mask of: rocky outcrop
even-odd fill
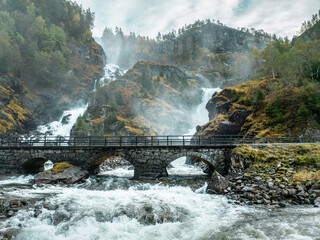
[[[109,158],[100,165],[99,168],[100,171],[108,171],[113,170],[117,168],[120,168],[132,166],[132,164],[126,160],[120,157],[112,157],[110,158]]]
[[[233,150],[232,162],[233,166],[233,173],[228,178],[230,185],[224,193],[238,204],[258,204],[284,206],[287,204],[313,204],[318,207],[320,194],[319,170],[313,161],[301,161],[301,159],[306,159],[313,154],[317,155],[320,151],[317,145],[288,145],[284,147],[278,146],[264,146],[252,147],[245,145],[240,146]]]
[[[226,189],[228,188],[229,184],[229,182],[221,175],[216,171],[212,174],[212,175],[207,187],[207,192],[211,194],[224,194]]]
[[[27,134],[36,129],[38,125],[44,124],[54,120],[58,120],[63,111],[69,109],[80,101],[85,101],[89,92],[93,89],[94,80],[102,77],[105,58],[103,50],[97,43],[93,41],[86,46],[79,47],[78,51],[82,58],[79,62],[83,61],[86,66],[94,66],[94,68],[82,69],[73,68],[70,72],[69,76],[65,81],[65,85],[58,90],[49,87],[43,88],[31,87],[20,78],[13,75],[0,75],[0,135],[16,133],[21,134]],[[78,85],[74,85],[70,79],[78,78]]]
[[[78,167],[73,166],[67,163],[56,163],[52,169],[47,171],[41,172],[34,176],[34,183],[37,184],[73,184],[78,183],[83,181],[89,176],[89,172]]]
[[[123,76],[114,81],[108,83],[89,95],[88,108],[83,117],[78,119],[77,123],[72,130],[72,135],[161,135],[184,134],[190,127],[190,112],[197,107],[201,100],[201,91],[199,82],[190,75],[176,67],[141,61],[139,62]]]

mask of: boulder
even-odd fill
[[[315,199],[314,202],[314,206],[316,207],[320,207],[320,197],[319,197]]]
[[[231,101],[226,101],[228,102],[225,102],[219,105],[217,105],[217,109],[219,113],[223,114],[228,112],[232,106],[233,105]]]
[[[39,184],[73,184],[81,182],[85,180],[89,176],[89,172],[80,168],[64,162],[65,163],[56,163],[52,169],[50,170],[39,173],[34,177],[34,183]]]
[[[207,192],[211,194],[223,194],[226,189],[228,188],[229,184],[229,182],[221,175],[216,171],[212,174],[212,176],[208,184],[207,188]]]
[[[69,114],[65,116],[64,116],[61,121],[62,125],[66,125],[70,122],[70,118],[72,115],[73,114]]]

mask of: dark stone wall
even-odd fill
[[[94,173],[96,168],[106,159],[111,156],[121,156],[132,164],[135,168],[135,173],[134,178],[139,179],[154,179],[168,176],[166,168],[171,162],[179,158],[187,156],[194,157],[202,160],[212,168],[216,169],[220,172],[228,172],[231,165],[231,150],[222,148],[206,148],[185,146],[187,147],[171,147],[121,148],[76,148],[68,147],[46,148],[40,148],[2,149],[0,152],[0,174],[20,174],[29,173],[28,170],[33,165],[39,164],[39,160],[50,160],[54,163],[61,162],[68,162],[73,165],[80,167]]]

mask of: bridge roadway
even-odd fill
[[[66,161],[94,173],[103,162],[109,158],[114,156],[118,156],[122,157],[131,163],[134,167],[134,179],[154,179],[168,176],[166,168],[173,161],[181,157],[192,157],[200,160],[207,164],[213,170],[215,169],[222,173],[226,173],[230,170],[231,164],[232,149],[241,144],[259,144],[312,143],[319,142],[320,138],[245,138],[242,136],[216,136],[212,138],[207,138],[200,136],[122,136],[100,137],[49,137],[24,139],[17,136],[0,138],[0,173],[5,174],[37,173],[42,170],[44,162],[50,159],[53,163]]]

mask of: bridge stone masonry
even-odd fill
[[[53,163],[62,162],[68,162],[73,165],[85,169],[94,174],[101,164],[109,158],[114,156],[118,156],[123,158],[129,162],[134,166],[134,179],[155,179],[161,177],[167,177],[168,174],[166,169],[170,163],[179,158],[188,156],[196,158],[203,161],[212,169],[218,169],[226,172],[230,162],[230,148],[218,148],[196,147],[187,146],[183,147],[157,147],[93,147],[84,147],[80,148],[76,147],[49,147],[20,148],[3,148],[0,152],[0,172],[3,174],[17,174],[38,173],[41,169],[46,161],[50,159]]]
[[[211,170],[217,170],[224,175],[229,172],[231,168],[231,163],[232,149],[241,143],[257,144],[257,139],[244,139],[238,136],[223,136],[207,139],[199,137],[185,136],[143,137],[106,137],[94,138],[90,137],[72,138],[55,137],[40,139],[31,139],[25,140],[18,137],[0,138],[0,173],[5,174],[20,174],[37,173],[42,170],[45,162],[50,159],[53,163],[62,162],[68,162],[73,165],[89,171],[90,173],[95,174],[102,163],[111,157],[115,156],[119,156],[131,163],[134,167],[134,179],[154,179],[168,176],[167,169],[168,165],[175,160],[182,157],[192,157],[200,160],[209,166]],[[267,139],[270,142],[276,140]],[[264,138],[263,142],[268,142]],[[285,142],[283,138],[281,142]]]

